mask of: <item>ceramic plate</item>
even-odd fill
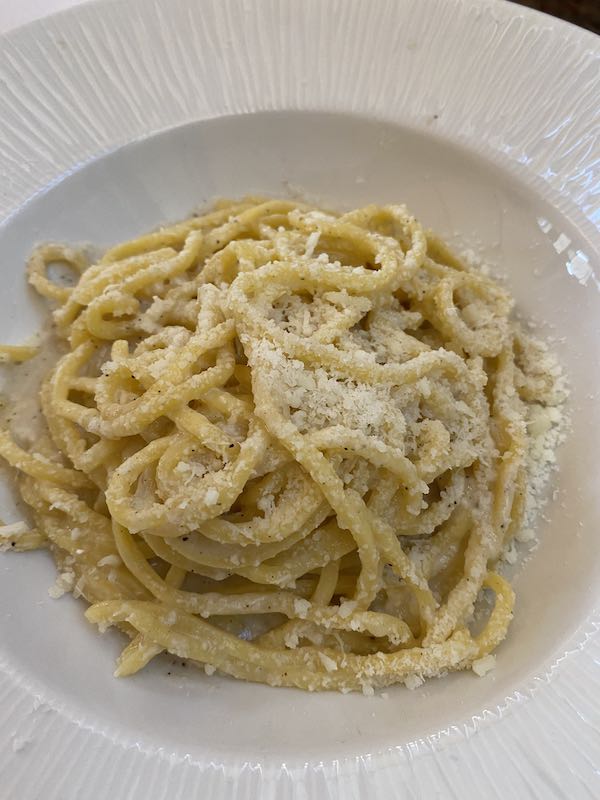
[[[122,644],[118,632],[101,636],[84,619],[81,601],[48,598],[55,571],[47,553],[0,558],[0,795],[4,798],[59,800],[119,798],[370,798],[580,798],[600,796],[600,641],[597,635],[600,574],[598,471],[600,371],[599,39],[582,30],[505,2],[485,0],[113,0],[86,5],[16,30],[0,42],[0,200],[0,341],[17,343],[37,328],[41,307],[26,289],[23,264],[33,243],[50,239],[110,244],[185,214],[215,197],[258,193],[309,198],[341,209],[367,202],[405,201],[425,223],[504,272],[524,314],[545,324],[571,380],[572,431],[559,453],[548,504],[537,528],[539,545],[515,575],[518,604],[508,638],[498,651],[497,668],[482,680],[467,672],[433,681],[411,692],[400,686],[380,696],[309,694],[209,677],[159,659],[132,680],[114,680],[112,663]],[[1,517],[17,516],[8,490],[0,498]]]

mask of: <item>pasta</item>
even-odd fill
[[[287,201],[252,199],[218,204],[209,212],[118,245],[90,264],[84,251],[53,244],[35,249],[28,266],[29,283],[53,305],[53,336],[61,353],[39,389],[43,425],[30,440],[7,426],[0,433],[0,456],[18,472],[18,487],[32,520],[0,527],[0,544],[19,551],[49,546],[60,573],[60,587],[89,602],[86,617],[102,629],[116,625],[131,638],[117,664],[116,675],[132,675],[163,651],[241,679],[312,690],[371,691],[398,682],[412,683],[479,664],[505,637],[513,612],[514,590],[494,567],[521,525],[528,482],[528,408],[551,408],[557,401],[556,382],[539,355],[544,351],[511,316],[512,299],[498,283],[464,264],[402,206],[370,206],[339,215]],[[4,360],[36,359],[34,347],[1,347]],[[53,278],[51,266],[57,262],[74,275],[72,286]],[[486,597],[490,602],[482,617],[474,613]]]

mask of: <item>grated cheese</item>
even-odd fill
[[[473,672],[480,677],[484,677],[488,673],[494,669],[496,665],[496,655],[490,654],[473,662],[472,667]]]
[[[104,557],[97,562],[97,566],[101,567],[106,566],[112,566],[110,567],[120,566],[122,563],[121,558],[115,554],[111,554]]]
[[[336,661],[328,656],[322,652],[318,652],[319,659],[327,671],[330,672],[336,671],[338,668]]]
[[[407,689],[412,691],[416,689],[421,686],[424,682],[423,678],[419,675],[415,674],[410,674],[404,679],[404,683]]]
[[[58,575],[53,585],[48,589],[48,593],[51,598],[57,599],[64,595],[64,594],[72,591],[74,586],[76,577],[74,571],[70,570],[66,570]]]

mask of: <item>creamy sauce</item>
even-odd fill
[[[68,348],[56,335],[49,323],[39,336],[40,349],[36,356],[20,364],[3,364],[0,368],[0,425],[8,427],[18,444],[28,449],[42,435],[47,434],[47,428],[41,412],[39,395],[42,382]]]

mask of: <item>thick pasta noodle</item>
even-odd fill
[[[88,600],[87,619],[103,628],[115,624],[132,639],[119,658],[116,675],[134,674],[163,651],[242,679],[307,689],[363,690],[419,680],[479,664],[504,639],[513,613],[513,590],[493,568],[520,525],[528,483],[526,408],[555,403],[554,380],[540,367],[535,344],[511,317],[512,299],[499,284],[461,262],[402,206],[370,206],[339,215],[291,202],[251,198],[237,203],[222,202],[209,212],[116,246],[91,265],[83,251],[54,244],[37,248],[28,264],[29,283],[53,305],[53,330],[63,349],[39,390],[44,427],[32,444],[7,428],[0,432],[0,454],[18,473],[18,489],[31,511],[31,523],[13,523],[0,530],[5,547],[22,550],[48,546],[58,565],[62,587]],[[1,347],[4,360],[22,361],[34,355],[34,347]],[[75,275],[71,287],[51,278],[55,261]],[[475,626],[474,610],[487,596],[487,611]]]

